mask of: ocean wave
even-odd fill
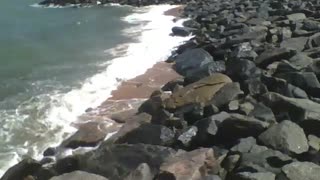
[[[37,159],[42,158],[42,153],[44,149],[50,146],[56,146],[65,138],[77,130],[70,125],[90,107],[93,108],[97,107],[104,101],[111,96],[111,92],[116,89],[120,82],[119,79],[124,80],[130,79],[144,73],[149,68],[153,66],[157,62],[165,60],[170,55],[172,49],[191,37],[177,37],[169,36],[172,26],[181,25],[183,21],[173,22],[174,17],[170,16],[164,16],[163,13],[168,10],[175,7],[170,5],[161,5],[139,8],[134,8],[134,13],[122,19],[122,20],[136,26],[124,30],[120,33],[127,36],[136,36],[134,42],[126,43],[105,51],[105,52],[115,56],[113,60],[107,62],[108,65],[104,71],[89,78],[82,84],[81,88],[71,90],[67,93],[57,92],[53,94],[47,94],[32,98],[22,103],[15,112],[1,111],[0,116],[5,120],[4,131],[0,131],[1,136],[5,142],[16,142],[17,146],[8,146],[8,152],[0,154],[0,170],[3,172],[11,166],[19,161],[25,153],[30,155]],[[32,124],[28,121],[30,114],[39,119],[37,124]],[[17,140],[26,135],[34,139],[21,142]],[[19,130],[19,134],[12,134],[13,130]],[[11,157],[6,159],[1,157]]]

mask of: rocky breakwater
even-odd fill
[[[92,151],[59,159],[55,162],[41,161],[26,159],[8,170],[1,180],[24,180],[28,179],[53,180],[78,179],[84,177],[88,179],[133,180],[295,180],[320,180],[320,87],[319,78],[320,36],[319,5],[318,1],[236,0],[203,0],[188,3],[184,10],[184,16],[191,18],[184,23],[185,28],[174,28],[173,32],[184,36],[188,31],[196,36],[178,49],[167,62],[174,62],[174,69],[185,78],[171,81],[155,92],[139,108],[137,113],[127,118],[119,131]]]

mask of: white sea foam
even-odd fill
[[[98,106],[105,100],[111,96],[111,91],[116,89],[119,84],[118,79],[126,80],[142,74],[156,63],[165,60],[171,54],[171,50],[191,37],[174,37],[169,35],[173,26],[181,25],[182,21],[173,22],[173,16],[164,16],[163,14],[165,11],[175,7],[170,5],[161,5],[157,6],[152,6],[141,8],[136,8],[134,13],[122,19],[127,22],[136,25],[135,28],[126,29],[121,32],[126,35],[136,35],[137,42],[129,43],[107,50],[105,52],[119,56],[109,62],[105,71],[87,79],[79,89],[75,89],[65,94],[59,94],[51,95],[49,100],[51,104],[49,109],[44,116],[45,118],[41,121],[46,128],[48,132],[42,132],[39,136],[46,134],[52,134],[45,145],[33,144],[25,142],[23,147],[29,147],[28,151],[32,151],[35,158],[41,158],[42,151],[47,147],[58,145],[66,135],[73,133],[76,129],[71,126],[72,122],[76,121],[78,117],[89,107],[93,108]],[[22,152],[10,152],[7,157],[10,155],[11,160],[4,165],[0,165],[2,172],[20,160]],[[125,47],[125,52],[121,47]],[[31,145],[34,149],[29,149]],[[0,171],[0,176],[2,175]]]

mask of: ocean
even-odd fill
[[[172,49],[182,43],[186,38],[169,36],[172,26],[181,25],[181,21],[174,23],[172,16],[164,16],[163,12],[174,7],[169,5],[153,6],[140,8],[112,5],[81,8],[68,8],[54,7],[46,8],[35,5],[38,1],[32,0],[19,1],[15,0],[2,0],[0,8],[0,175],[10,167],[27,155],[37,159],[42,157],[42,153],[47,147],[58,145],[65,138],[77,130],[71,124],[88,108],[93,108],[98,106],[109,97],[111,92],[120,84],[119,80],[126,80],[143,73],[157,62],[165,60],[169,56]]]

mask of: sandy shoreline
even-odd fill
[[[93,109],[89,108],[87,112],[80,116],[77,121],[72,124],[80,130],[82,128],[96,130],[92,127],[91,129],[92,123],[103,123],[101,124],[109,123],[109,125],[104,129],[107,133],[111,133],[117,131],[121,127],[121,123],[118,123],[117,119],[118,117],[125,118],[129,118],[137,112],[137,108],[156,90],[160,89],[163,85],[170,81],[182,77],[174,71],[172,67],[172,64],[164,62],[159,62],[154,64],[151,68],[147,69],[145,73],[137,76],[131,79],[123,81],[115,90],[111,92],[111,97],[107,99],[98,107]],[[167,16],[171,16],[178,17],[180,16],[184,6],[179,6],[166,11],[163,14]]]

